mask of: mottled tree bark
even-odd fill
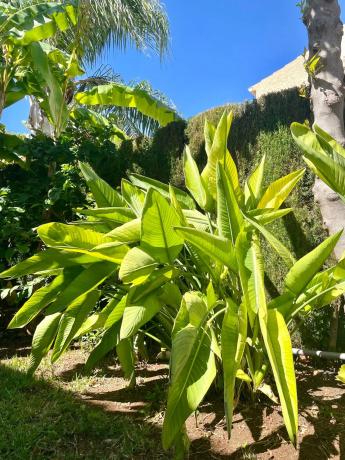
[[[337,140],[340,144],[345,145],[344,113],[344,67],[341,57],[341,48],[343,32],[343,26],[340,16],[340,7],[337,0],[307,0],[304,5],[303,20],[308,32],[309,59],[315,55],[320,57],[318,69],[314,75],[310,75],[311,91],[311,104],[315,123]],[[334,233],[345,226],[345,206],[336,193],[331,190],[327,185],[317,178],[313,189],[315,198],[319,204],[324,223],[330,234]],[[329,345],[331,349],[336,349],[340,304],[335,305],[331,326]],[[338,259],[345,249],[345,233],[335,249],[335,254]]]

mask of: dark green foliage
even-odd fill
[[[258,100],[249,101],[241,104],[231,104],[212,109],[194,117],[189,121],[187,130],[186,132],[191,150],[196,157],[201,159],[205,157],[203,131],[205,118],[216,125],[225,109],[228,112],[233,111],[234,118],[229,139],[229,148],[232,154],[237,160],[244,159],[251,161],[250,146],[254,146],[260,133],[274,132],[280,125],[285,126],[289,126],[294,121],[298,121],[303,122],[310,117],[309,100],[300,97],[296,89],[292,89],[281,93],[272,93]]]

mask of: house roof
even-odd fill
[[[269,93],[278,92],[292,88],[308,85],[308,75],[305,69],[304,64],[305,60],[304,56],[300,55],[294,60],[264,79],[250,87],[249,91],[254,97],[259,98]],[[345,66],[345,25],[344,27],[344,32],[342,40],[342,59]]]
[[[308,75],[304,67],[304,56],[300,56],[291,62],[264,79],[249,88],[254,97],[259,98],[264,95],[274,92],[278,92],[292,88],[308,84]]]

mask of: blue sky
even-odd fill
[[[148,80],[154,88],[161,90],[172,100],[181,114],[187,118],[209,108],[229,102],[237,102],[252,98],[247,88],[287,63],[302,52],[307,43],[307,38],[304,26],[301,21],[299,10],[296,6],[297,0],[250,0],[244,1],[234,0],[165,0],[171,28],[171,43],[169,55],[162,61],[150,51],[141,54],[131,48],[123,52],[116,50],[105,53],[99,63],[108,64],[127,81]],[[5,110],[2,121],[11,131],[24,131],[20,121],[25,119],[27,114],[27,101]],[[345,0],[341,0],[340,4],[345,9]]]

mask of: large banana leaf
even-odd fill
[[[282,408],[284,421],[291,441],[296,445],[296,439],[298,428],[298,420],[297,393],[290,336],[283,317],[276,309],[268,310],[267,308],[264,283],[264,273],[262,260],[257,239],[253,239],[252,244],[252,248],[254,284],[252,293],[255,297],[255,301],[257,305],[261,331],[277,387]]]
[[[125,200],[137,217],[141,217],[144,206],[145,198],[145,194],[140,188],[136,186],[132,183],[122,178],[121,185],[121,189],[122,195]]]
[[[209,156],[211,152],[212,145],[213,143],[216,130],[216,127],[210,122],[205,118],[204,129],[205,149],[207,156]]]
[[[43,224],[37,229],[39,236],[44,243],[49,246],[62,249],[67,252],[78,253],[82,253],[94,258],[95,262],[102,260],[119,264],[130,248],[124,244],[117,242],[101,233],[75,225],[69,225],[58,223]]]
[[[90,208],[86,209],[78,208],[75,210],[80,214],[93,217],[103,221],[109,221],[118,223],[123,224],[131,221],[135,218],[135,214],[130,208],[126,207],[100,207],[96,208]]]
[[[37,230],[39,236],[44,243],[48,246],[66,249],[73,248],[78,248],[88,250],[90,250],[101,244],[108,243],[113,243],[112,239],[107,237],[103,234],[90,229],[86,229],[76,225],[68,225],[60,223],[48,223],[40,226]]]
[[[315,127],[315,132],[305,125],[294,123],[291,126],[291,132],[296,142],[303,151],[304,155],[304,159],[310,168],[328,185],[345,200],[345,158],[342,152],[342,148],[337,144],[335,140],[331,138],[323,132],[322,137],[320,128]]]
[[[100,291],[91,291],[76,298],[69,306],[63,314],[60,320],[56,338],[55,341],[51,361],[55,362],[67,348],[82,325],[90,312],[97,302],[100,295]]]
[[[158,192],[150,188],[146,197],[142,218],[141,241],[142,248],[158,261],[162,263],[172,264],[182,248],[183,244],[183,239],[175,232],[174,227],[180,225],[180,219],[174,208],[168,204],[167,200]]]
[[[237,266],[236,258],[234,249],[230,240],[199,230],[193,228],[183,227],[175,227],[176,232],[198,249],[207,255],[213,260],[218,261],[236,272]]]
[[[196,302],[193,303],[193,321],[194,325],[189,324],[177,332],[173,339],[171,357],[171,382],[168,395],[167,407],[163,427],[162,437],[164,449],[167,449],[178,439],[185,422],[190,414],[195,411],[207,392],[216,375],[216,367],[214,354],[211,345],[211,335],[210,328],[205,323],[207,309],[204,308],[198,297]]]
[[[209,195],[201,177],[199,171],[197,164],[192,156],[188,146],[186,146],[183,156],[184,173],[186,186],[189,191],[192,195],[198,204],[202,209],[208,208],[209,201],[213,199]]]
[[[120,268],[119,273],[119,277],[124,283],[135,282],[136,285],[141,281],[147,280],[146,279],[153,271],[159,265],[156,260],[143,250],[138,247],[134,247],[127,253],[122,262]]]
[[[219,162],[217,165],[217,222],[219,234],[225,238],[229,239],[232,243],[234,245],[243,224],[243,217],[237,202],[234,190],[233,189],[232,184],[223,166]]]
[[[85,163],[79,162],[79,166],[88,186],[89,187],[96,202],[98,207],[123,207],[127,205],[123,197],[115,190],[111,187],[102,179],[96,174],[89,164]]]
[[[278,239],[263,226],[253,219],[251,219],[248,215],[244,215],[245,219],[255,228],[262,234],[267,241],[282,259],[288,268],[292,267],[296,261],[291,253],[288,248],[281,243]]]
[[[71,269],[65,269],[63,272],[47,285],[42,287],[33,293],[33,294],[24,304],[15,315],[8,326],[8,328],[20,328],[26,325],[42,311],[46,307],[58,297],[59,293],[67,287],[71,282],[81,271],[81,267],[76,267]]]
[[[69,2],[64,4],[53,2],[43,2],[35,4],[31,4],[19,9],[6,5],[7,6],[0,18],[0,37],[5,38],[5,41],[21,45],[28,45],[33,42],[38,42],[52,37],[59,31],[64,31],[69,27],[76,24],[76,14],[75,3],[73,0],[69,0]]]
[[[329,257],[340,238],[342,231],[340,231],[328,238],[317,247],[295,263],[286,276],[284,284],[287,290],[295,296],[299,295],[312,279],[322,266],[325,261]]]
[[[235,386],[236,374],[240,368],[245,346],[247,335],[247,315],[245,302],[238,307],[229,297],[227,300],[227,306],[222,325],[221,340],[221,348],[224,377],[224,400],[227,425],[228,435],[229,439],[231,435],[233,412],[235,392]]]
[[[161,194],[166,198],[170,199],[170,190],[172,189],[174,192],[178,201],[183,209],[195,209],[195,203],[193,199],[184,191],[176,187],[170,186],[159,181],[155,179],[150,178],[137,174],[131,174],[129,177],[132,183],[146,191],[147,191],[151,188],[157,191]]]
[[[126,306],[123,314],[123,318],[120,331],[120,340],[126,339],[133,336],[138,331],[140,327],[147,323],[151,318],[158,313],[162,306],[162,304],[159,300],[155,293],[153,293],[145,298],[141,301],[140,305],[134,305],[130,304]]]
[[[143,114],[157,121],[161,126],[165,126],[169,123],[180,119],[176,112],[158,100],[143,89],[135,88],[131,88],[118,83],[113,83],[105,85],[101,85],[94,87],[90,90],[82,92],[78,92],[75,96],[75,100],[81,104],[94,106],[95,105],[111,105],[115,106],[135,108]]]
[[[45,83],[49,91],[48,98],[47,98],[49,110],[48,114],[54,126],[55,134],[58,137],[66,125],[68,118],[68,109],[59,79],[55,76],[48,57],[45,52],[44,52],[40,43],[32,43],[30,46],[30,50],[33,66]]]
[[[96,262],[94,258],[83,254],[71,253],[67,253],[62,250],[51,248],[38,253],[0,273],[0,278],[16,278],[27,275],[36,274],[45,271],[50,271],[61,268],[64,268],[77,265],[84,265]]]
[[[216,193],[216,171],[217,163],[220,162],[224,164],[227,152],[227,140],[232,122],[233,117],[232,113],[228,114],[228,115],[224,112],[217,126],[214,136],[211,148],[209,150],[208,160],[206,166],[202,172],[201,176],[206,188],[215,200],[217,198]],[[236,188],[235,184],[233,188]]]
[[[258,204],[258,208],[268,208],[278,210],[282,204],[286,199],[294,188],[304,175],[305,169],[301,169],[296,171],[295,171],[288,175],[278,179],[269,185],[263,195]]]
[[[105,331],[100,341],[92,351],[87,360],[85,366],[86,371],[89,371],[111,351],[115,348],[119,341],[119,337],[120,323],[117,322],[111,327]]]
[[[134,243],[140,241],[141,229],[141,219],[137,218],[120,226],[109,232],[106,236],[113,238],[117,241],[127,243]]]
[[[262,188],[264,169],[266,157],[264,155],[261,160],[261,161],[257,167],[250,176],[246,182],[245,187],[245,204],[250,208],[256,207],[256,205],[261,196],[262,192]]]
[[[32,342],[30,361],[29,366],[28,373],[33,374],[37,368],[40,363],[42,359],[48,352],[54,340],[59,323],[61,315],[61,313],[55,313],[44,318],[37,327],[34,334]]]
[[[73,278],[73,279],[57,297],[55,301],[48,307],[48,314],[50,314],[64,310],[68,306],[78,297],[95,289],[115,272],[117,266],[112,263],[108,262],[98,262],[85,269],[79,274]]]

